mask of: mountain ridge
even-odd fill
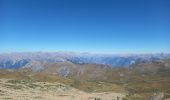
[[[64,52],[53,52],[55,53],[49,52],[27,52],[29,53],[22,52],[20,53],[8,53],[0,54],[0,68],[3,69],[15,69],[20,68],[33,62],[36,64],[35,62],[40,63],[49,63],[66,62],[70,62],[76,64],[96,64],[109,65],[113,67],[127,67],[132,64],[138,62],[148,62],[157,61],[163,59],[168,59],[170,58],[170,54],[166,54],[162,53],[158,54],[136,54],[130,55],[132,54],[126,55],[109,55],[98,54],[82,53]],[[43,68],[43,64],[38,64],[42,66]]]

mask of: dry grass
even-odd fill
[[[11,83],[6,86],[6,87],[10,87],[16,89],[16,90],[24,87],[18,85],[14,86],[10,84],[23,84],[21,83],[27,84],[31,84],[29,87],[29,85],[25,85],[26,87],[34,89],[37,88],[43,89],[43,87],[39,86],[36,85],[38,84],[33,84],[35,82],[46,82],[53,83],[57,82],[65,84],[68,86],[70,86],[88,93],[101,92],[114,92],[127,93],[127,97],[123,99],[126,100],[146,100],[155,93],[163,92],[165,98],[170,98],[170,70],[168,69],[165,70],[163,69],[160,70],[159,66],[161,65],[162,66],[163,65],[159,63],[157,64],[150,65],[153,66],[151,67],[158,66],[156,67],[158,71],[152,73],[152,68],[149,69],[149,71],[141,72],[137,69],[139,68],[134,68],[134,70],[130,70],[125,68],[120,68],[108,70],[104,73],[102,73],[102,76],[95,78],[89,78],[91,74],[85,75],[87,74],[82,75],[84,76],[79,78],[78,79],[71,76],[66,78],[67,77],[59,77],[52,75],[47,74],[42,72],[43,73],[36,73],[29,71],[20,70],[16,71],[12,71],[0,70],[0,79],[12,79],[16,81],[10,81],[7,83]],[[0,90],[0,95],[4,95],[5,90]],[[67,95],[61,93],[60,97],[67,97]],[[53,87],[54,88],[56,86],[47,86],[43,86],[47,88]],[[150,66],[146,64],[143,65],[147,65],[144,67]],[[92,97],[93,99],[96,97]]]
[[[93,93],[87,93],[71,87],[67,85],[61,84],[63,83],[53,82],[49,82],[31,81],[22,80],[6,79],[0,79],[1,80],[0,83],[0,100],[12,99],[13,100],[110,100],[115,99],[118,95],[120,98],[120,99],[125,96],[124,95],[120,93],[107,92]],[[89,99],[89,98],[93,98],[94,99]]]

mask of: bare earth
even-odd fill
[[[122,100],[122,99],[125,95],[121,93],[104,92],[100,93],[87,93],[63,84],[59,83],[40,82],[39,82],[21,81],[5,79],[0,79],[0,100]]]

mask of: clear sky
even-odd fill
[[[0,0],[0,52],[12,52],[45,51],[74,51],[83,52],[106,53],[147,53],[166,52],[170,52],[170,0]]]

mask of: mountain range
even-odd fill
[[[96,64],[107,65],[111,67],[127,67],[134,63],[143,62],[149,62],[158,61],[162,59],[168,59],[170,58],[170,54],[159,53],[159,54],[124,54],[119,55],[109,54],[96,54],[84,53],[66,52],[52,52],[54,53],[48,52],[24,52],[22,53],[1,53],[0,56],[0,69],[16,69],[20,68],[31,67],[35,70],[40,70],[45,67],[44,66],[48,64],[52,64],[62,62],[76,64]]]
[[[65,84],[80,90],[88,92],[115,91],[129,94],[122,100],[157,100],[159,99],[147,99],[151,97],[157,97],[159,93],[164,95],[164,98],[170,98],[170,91],[169,87],[170,79],[170,54],[161,53],[157,54],[124,54],[119,55],[107,54],[94,54],[86,53],[64,52],[24,52],[22,53],[6,53],[0,54],[0,78],[5,79],[3,78],[10,79],[15,79],[14,84],[19,85],[15,82],[24,80],[29,81],[44,81],[42,82],[54,81],[61,82]],[[155,92],[157,95],[155,96]],[[165,99],[160,99],[161,100]]]

